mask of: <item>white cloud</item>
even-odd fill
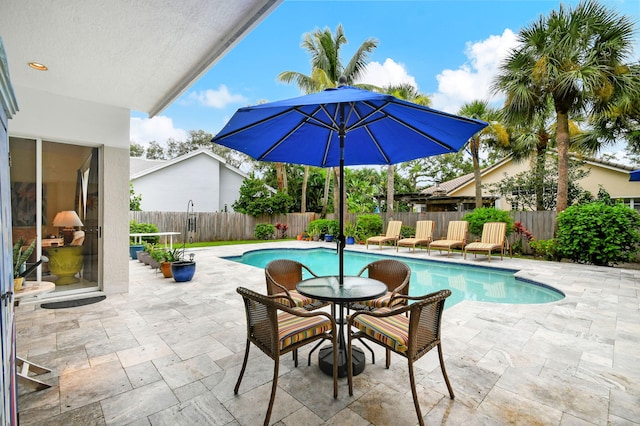
[[[465,51],[468,61],[455,70],[445,69],[436,77],[438,81],[438,91],[431,95],[433,107],[455,114],[463,104],[475,100],[489,100],[493,102],[501,101],[491,94],[491,84],[497,74],[500,63],[517,44],[517,35],[509,29],[505,29],[502,35],[493,35],[485,40],[467,43]]]
[[[144,118],[132,117],[130,120],[130,140],[145,146],[151,141],[155,141],[164,146],[168,138],[173,138],[177,140],[184,140],[188,137],[188,133],[182,129],[174,127],[172,118],[165,116],[156,116],[152,118]]]
[[[392,85],[409,84],[417,88],[418,88],[415,78],[408,74],[403,64],[396,63],[393,59],[387,58],[383,64],[374,61],[367,64],[363,77],[356,82],[370,84],[380,87],[390,86]]]
[[[249,100],[247,98],[239,94],[232,94],[226,85],[223,84],[216,90],[211,89],[198,92],[192,92],[188,95],[188,99],[196,102],[203,106],[216,108],[217,109],[221,109],[231,104],[238,104],[242,103],[246,104]]]

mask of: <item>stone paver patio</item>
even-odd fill
[[[271,387],[273,362],[254,346],[238,396],[233,393],[244,353],[246,332],[244,311],[235,287],[242,286],[265,292],[264,271],[218,258],[254,249],[285,246],[308,248],[314,245],[336,247],[327,243],[289,242],[207,248],[196,251],[197,271],[193,281],[178,284],[136,261],[130,261],[130,293],[110,296],[100,303],[68,309],[47,310],[25,300],[16,309],[19,355],[54,369],[41,378],[54,386],[41,392],[19,387],[20,424],[75,425],[262,425]],[[463,261],[460,254],[427,256],[426,250],[411,254],[401,248],[402,256],[519,269],[518,275],[556,287],[567,295],[562,301],[538,305],[511,305],[466,301],[446,309],[443,319],[443,349],[447,371],[457,398],[450,401],[438,364],[437,350],[426,355],[417,363],[416,376],[425,424],[477,425],[528,424],[553,425],[640,425],[640,270],[512,259],[487,261],[483,255]],[[376,362],[355,378],[353,398],[348,395],[346,379],[339,379],[339,399],[333,400],[331,378],[320,372],[315,356],[310,367],[304,361],[295,369],[290,354],[281,357],[278,389],[271,422],[282,425],[417,425],[408,378],[406,360],[394,354],[390,370],[384,369],[384,352],[376,348]],[[368,250],[395,256],[395,248]],[[308,347],[299,354],[306,358]],[[349,246],[362,251],[364,246]]]

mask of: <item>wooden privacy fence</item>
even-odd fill
[[[196,226],[195,232],[189,233],[186,228],[187,218],[187,212],[159,212],[131,211],[129,220],[134,220],[140,223],[151,223],[156,225],[161,232],[180,232],[181,236],[176,239],[182,242],[186,231],[187,238],[192,237],[194,241],[217,241],[248,240],[253,239],[256,225],[262,223],[285,224],[289,227],[285,234],[289,237],[294,237],[305,231],[309,222],[321,216],[315,213],[292,213],[285,215],[280,215],[255,217],[239,213],[227,212],[202,212],[194,214]],[[399,212],[392,215],[381,213],[385,229],[389,220],[401,220],[403,225],[415,227],[418,220],[431,220],[435,221],[434,238],[441,238],[445,236],[449,220],[462,220],[466,212],[425,212],[421,213]],[[556,211],[531,212],[511,211],[514,222],[522,222],[525,228],[532,232],[536,240],[544,240],[553,238],[556,221]],[[531,252],[525,238],[523,242],[523,250],[526,254]],[[349,213],[347,220],[355,223],[358,215]],[[514,232],[509,239],[512,246],[517,239]],[[337,218],[336,214],[329,214],[326,218]],[[480,236],[469,235],[471,241]],[[276,238],[281,236],[277,233]]]

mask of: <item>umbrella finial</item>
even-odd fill
[[[346,76],[342,75],[339,77],[338,86],[343,86],[347,85],[347,80]]]

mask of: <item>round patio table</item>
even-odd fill
[[[337,276],[323,276],[300,281],[296,287],[298,292],[308,297],[333,303],[332,313],[335,317],[335,304],[339,305],[340,317],[335,319],[339,323],[338,340],[338,377],[346,377],[348,373],[347,362],[347,351],[344,332],[344,308],[347,303],[367,300],[376,298],[386,293],[388,287],[380,281],[366,277],[352,276],[345,276],[341,286]],[[319,365],[324,374],[333,375],[333,346],[325,346],[319,350]],[[365,369],[365,357],[363,352],[360,348],[352,346],[354,376],[359,374]]]

